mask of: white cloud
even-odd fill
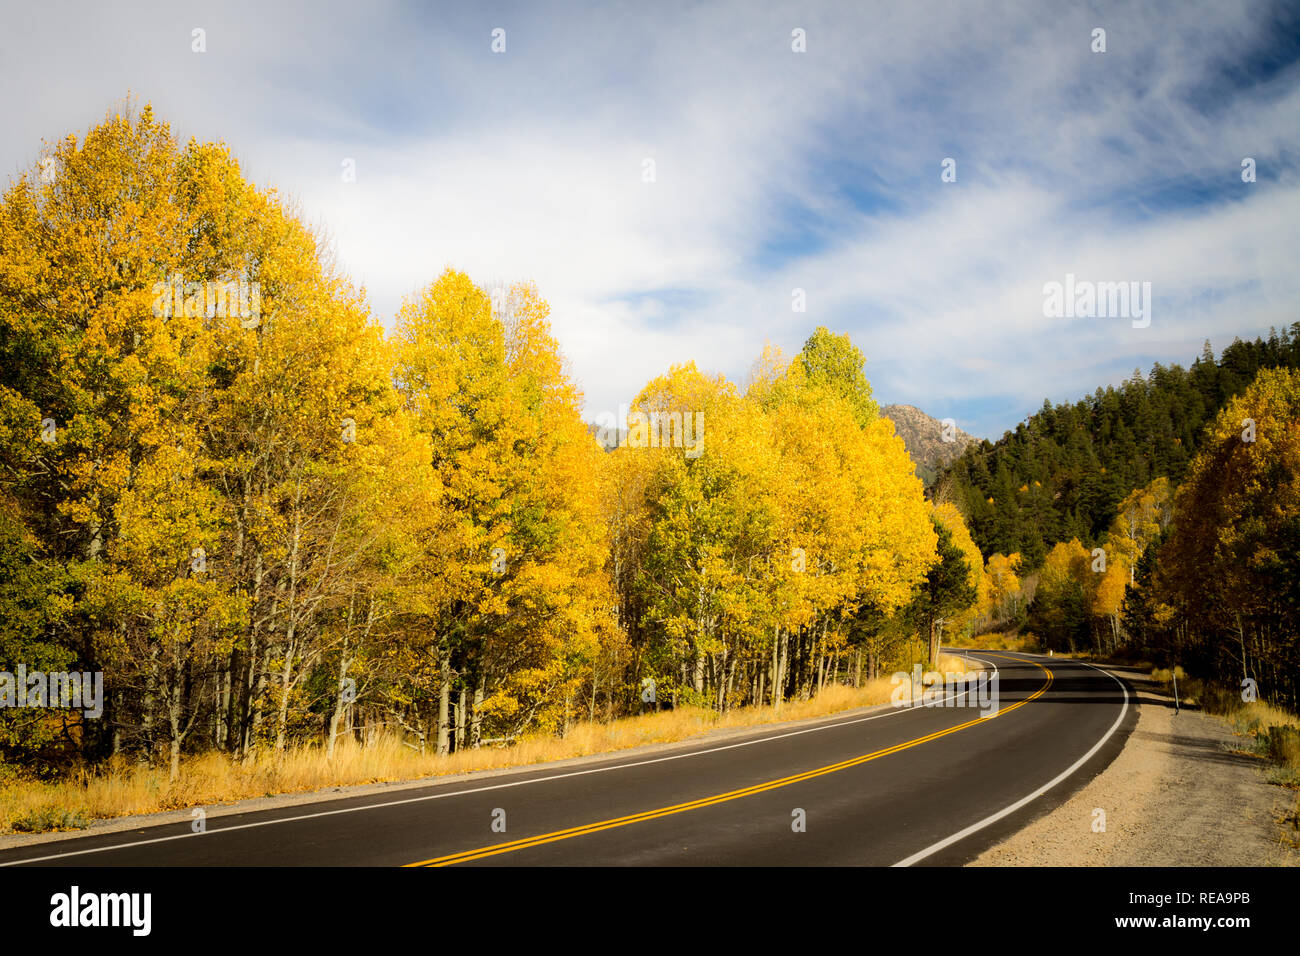
[[[849,332],[868,356],[877,396],[953,416],[972,433],[998,435],[1008,407],[1034,411],[1045,395],[1068,400],[1152,360],[1189,361],[1207,336],[1219,344],[1294,320],[1297,284],[1291,262],[1300,192],[1291,162],[1300,138],[1300,90],[1294,66],[1253,87],[1234,81],[1272,26],[1260,11],[1183,4],[1151,10],[1104,6],[1045,15],[1039,6],[902,4],[855,11],[834,3],[764,9],[734,4],[576,11],[565,5],[419,10],[392,5],[157,7],[133,16],[99,7],[18,9],[0,77],[28,95],[9,101],[2,161],[11,169],[35,159],[39,139],[86,128],[129,89],[156,106],[181,134],[229,141],[252,178],[292,194],[335,238],[343,267],[367,287],[378,315],[390,324],[400,300],[452,264],[478,278],[533,278],[553,306],[553,326],[594,411],[616,406],[671,363],[690,359],[741,381],[766,337],[793,352],[818,323]],[[1149,279],[1157,296],[1154,323],[1144,331],[1102,319],[1055,326],[1041,315],[1041,285],[1070,272],[1095,279]],[[1241,156],[1260,162],[1261,182],[1245,186],[1237,178]],[[208,54],[189,53],[189,28],[208,29]],[[489,30],[508,28],[508,54],[490,54]],[[1093,25],[1108,28],[1108,53],[1088,51]],[[958,159],[958,183],[939,182],[939,160]],[[808,312],[791,312],[790,289],[807,289]],[[807,30],[808,53],[789,51],[794,26]],[[339,182],[344,157],[357,159],[357,183]],[[644,158],[655,159],[657,182],[641,182]]]

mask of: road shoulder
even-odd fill
[[[1285,840],[1278,821],[1296,800],[1296,793],[1266,782],[1264,761],[1235,751],[1242,744],[1222,720],[1190,709],[1175,713],[1172,700],[1143,672],[1113,665],[1104,669],[1126,680],[1134,690],[1139,711],[1137,723],[1120,753],[1104,771],[1055,809],[971,861],[970,866],[1288,866],[1300,865],[1300,851]]]

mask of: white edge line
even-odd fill
[[[1106,733],[1088,751],[1066,770],[1038,789],[998,812],[894,864],[893,867],[908,867],[984,828],[1014,812],[1042,795],[1072,775],[1095,754],[1114,734],[1124,719],[1128,708],[1129,694],[1122,681],[1114,675],[1085,661],[1075,661],[1100,671],[1115,680],[1124,695],[1123,705],[1119,715]]]
[[[942,700],[923,708],[901,707],[869,716],[811,727],[776,735],[764,736],[732,744],[627,763],[556,774],[482,787],[444,792],[416,797],[235,825],[196,833],[192,832],[47,855],[0,863],[0,868],[67,858],[73,856],[112,851],[181,839],[221,834],[246,829],[452,797],[503,789],[591,774],[631,768],[718,752],[782,739],[808,733],[848,726],[885,717],[913,712],[939,705]],[[981,659],[971,657],[997,670],[997,666]],[[954,699],[959,694],[955,693],[941,700]],[[81,839],[95,836],[91,834],[74,839]],[[158,824],[158,826],[172,826],[178,824]]]

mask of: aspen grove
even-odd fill
[[[40,767],[121,755],[167,768],[174,780],[186,755],[216,750],[234,756],[366,741],[381,730],[401,734],[411,747],[445,754],[675,704],[724,710],[810,698],[830,682],[855,683],[937,653],[937,635],[968,626],[990,593],[981,557],[956,506],[929,503],[902,442],[871,396],[862,355],[846,337],[819,328],[792,359],[765,348],[743,388],[686,361],[645,385],[631,409],[698,423],[695,448],[631,442],[604,449],[582,417],[582,400],[549,327],[549,306],[531,282],[487,290],[456,269],[429,273],[386,330],[289,201],[247,181],[225,145],[180,143],[148,107],[110,114],[100,126],[51,146],[53,161],[18,177],[0,201],[0,668],[103,673],[104,707],[98,720],[73,710],[0,708],[0,750],[8,761]]]

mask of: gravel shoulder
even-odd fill
[[[1137,693],[1139,719],[1123,750],[1103,772],[1060,806],[970,862],[972,866],[1293,866],[1300,863],[1295,834],[1288,836],[1279,820],[1296,805],[1297,793],[1266,782],[1264,760],[1233,751],[1243,743],[1221,719],[1185,709],[1175,715],[1172,699],[1144,674],[1131,668],[1107,667],[1127,680]],[[1093,827],[1103,819],[1096,811],[1104,810],[1104,830]]]

